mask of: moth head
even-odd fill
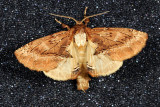
[[[51,13],[49,14],[51,15],[59,17],[62,17],[74,20],[76,23],[76,25],[80,25],[83,24],[83,23],[85,20],[90,18],[93,17],[104,14],[108,13],[110,11],[106,11],[98,14],[95,14],[90,16],[86,16],[80,21],[79,21],[72,17],[68,16],[59,15]],[[86,10],[85,13],[86,15]]]

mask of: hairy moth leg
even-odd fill
[[[61,24],[63,28],[68,28],[66,29],[70,30],[70,27],[68,25],[64,24],[55,18],[55,21],[60,24]]]

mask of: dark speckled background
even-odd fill
[[[0,0],[0,106],[10,106],[14,107],[25,106],[39,106],[70,107],[81,106],[88,107],[86,106],[99,107],[160,107],[160,0],[86,0],[16,0]],[[83,11],[86,6],[90,7],[86,15],[90,15],[106,11],[111,11],[108,14],[96,17],[90,19],[89,27],[122,27],[131,28],[146,32],[149,34],[149,38],[146,47],[136,56],[131,59],[124,61],[123,67],[120,68],[116,73],[106,77],[93,78],[90,82],[90,87],[86,93],[76,90],[76,81],[70,81],[62,82],[53,80],[45,76],[42,72],[40,73],[32,71],[25,67],[17,61],[13,53],[17,49],[31,41],[36,39],[62,30],[61,25],[55,22],[54,17],[49,15],[49,13],[54,13],[74,17],[79,20],[83,18]],[[62,18],[57,18],[72,27],[75,23],[74,21]]]

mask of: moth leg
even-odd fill
[[[61,24],[63,28],[68,28],[66,29],[70,30],[70,27],[68,25],[64,24],[55,18],[55,21],[60,24]]]
[[[87,6],[84,11],[84,19],[86,17],[86,13],[88,8]],[[89,21],[89,18],[88,17],[85,21],[84,20],[86,27]]]

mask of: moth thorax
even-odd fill
[[[86,33],[85,32],[82,32],[78,33],[74,36],[76,45],[79,47],[81,46],[85,46],[86,42]]]

